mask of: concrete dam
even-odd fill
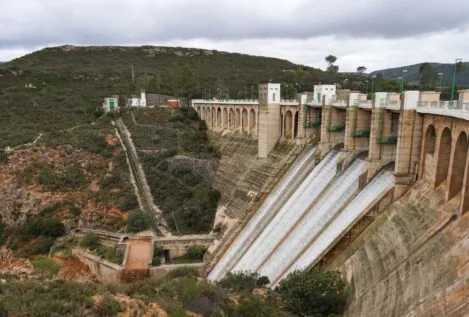
[[[217,246],[210,251],[207,262],[208,279],[220,280],[229,272],[249,270],[269,277],[272,288],[295,269],[314,268],[340,269],[351,290],[346,316],[469,316],[469,155],[469,91],[459,91],[459,99],[451,102],[440,101],[438,92],[406,91],[402,93],[376,93],[373,100],[367,100],[366,95],[350,91],[325,90],[329,85],[315,86],[315,92],[299,94],[297,100],[279,100],[280,93],[276,84],[260,85],[258,101],[194,100],[192,104],[211,130],[223,134],[241,134],[258,142],[258,161],[264,160],[280,140],[303,148],[255,210],[223,235]]]

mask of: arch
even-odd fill
[[[242,110],[242,115],[241,122],[242,132],[248,132],[248,112],[245,108],[243,109]]]
[[[217,117],[217,127],[220,128],[222,127],[222,112],[220,107],[218,107],[217,110],[216,119]]]
[[[436,146],[436,131],[434,126],[431,123],[427,128],[425,135],[425,140],[424,144],[423,155],[422,170],[423,178],[431,181],[433,178],[431,174],[434,160],[434,154]]]
[[[449,167],[451,151],[451,143],[452,141],[451,136],[451,132],[449,128],[445,128],[442,133],[440,140],[438,155],[438,159],[437,163],[435,181],[435,187],[438,187],[441,183],[447,179]]]
[[[229,129],[232,131],[234,130],[235,116],[234,110],[232,109],[233,108],[229,109],[229,116],[228,121],[229,125]]]
[[[298,111],[297,111],[294,116],[294,120],[293,137],[296,138],[298,137],[298,125],[299,117],[298,119],[299,114]]]
[[[198,114],[201,120],[204,120],[204,111],[205,111],[204,107],[201,107],[199,112]]]
[[[255,132],[256,122],[256,114],[254,109],[251,109],[249,113],[249,123],[250,121],[249,131],[250,133],[254,133]]]
[[[241,120],[241,113],[239,108],[238,107],[235,111],[235,130],[238,130],[240,128]]]
[[[228,128],[228,113],[227,108],[223,108],[222,113],[222,120],[223,128],[226,129]]]
[[[448,189],[448,200],[454,197],[462,191],[463,182],[464,178],[464,174],[466,163],[467,157],[468,145],[467,136],[465,132],[461,132],[458,137],[454,151],[453,158],[453,162],[451,170],[451,174],[450,183]]]
[[[207,106],[205,116],[205,120],[208,127],[210,125],[211,119],[210,108],[208,107]]]
[[[216,126],[216,110],[213,106],[211,110],[211,126],[214,127]]]
[[[284,121],[285,121],[284,128],[284,137],[287,139],[292,139],[293,115],[291,111],[289,110],[285,112]]]

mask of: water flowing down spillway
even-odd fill
[[[263,264],[255,270],[260,274],[268,276],[271,281],[276,281],[301,254],[314,238],[327,224],[330,219],[342,209],[359,190],[359,176],[366,171],[367,163],[360,159],[356,159],[352,165],[348,168],[328,186],[327,190],[311,205],[306,207],[306,210],[303,216],[283,239],[275,248],[269,256],[265,258]]]
[[[316,262],[321,255],[329,249],[338,237],[340,237],[352,225],[362,217],[364,212],[380,197],[389,191],[393,186],[393,174],[389,171],[383,170],[357,195],[353,199],[348,205],[334,216],[320,234],[315,237],[312,242],[296,261],[282,274],[272,281],[272,286],[274,286],[282,279],[295,270],[303,269]]]
[[[296,223],[308,209],[312,202],[316,200],[335,176],[337,168],[337,162],[338,152],[333,150],[326,155],[326,156],[301,183],[280,208],[268,225],[250,246],[231,271],[256,271],[257,269],[294,226]]]
[[[240,258],[270,221],[277,211],[281,206],[286,198],[296,187],[301,180],[308,172],[314,160],[316,152],[316,148],[311,148],[306,151],[295,161],[272,191],[268,196],[252,218],[239,234],[225,253],[210,272],[208,279],[213,280],[218,280],[226,274]]]

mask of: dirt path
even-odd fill
[[[149,268],[149,264],[151,260],[152,252],[152,242],[143,240],[130,240],[128,243],[129,251],[126,269],[145,269]]]

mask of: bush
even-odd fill
[[[35,257],[34,258],[31,262],[35,268],[46,273],[55,275],[59,272],[62,267],[61,265],[51,258],[47,256],[41,255],[39,255]]]
[[[31,244],[27,245],[27,247],[23,250],[22,255],[25,256],[29,256],[41,254],[48,254],[50,250],[54,243],[55,239],[51,237],[40,237],[37,241]]]
[[[8,155],[5,151],[1,150],[0,151],[0,164],[7,163],[8,161]]]
[[[82,247],[89,248],[87,249],[93,250],[97,249],[100,245],[99,239],[98,238],[95,234],[91,233],[87,233],[86,235],[81,238],[79,245]]]
[[[304,316],[316,316],[320,317],[335,314],[341,315],[345,309],[346,299],[345,284],[342,279],[339,271],[332,271],[322,272],[318,270],[305,270],[303,271],[295,271],[291,273],[283,280],[279,284],[277,289],[281,296],[289,311]]]
[[[257,273],[239,271],[241,272],[228,273],[219,283],[223,288],[227,288],[236,291],[250,291],[255,288],[259,288],[264,287],[270,282],[267,276],[262,276]]]
[[[127,226],[129,231],[132,232],[137,232],[149,229],[151,221],[150,217],[148,213],[142,210],[138,209],[131,211],[127,219]]]
[[[97,303],[93,310],[97,317],[98,316],[103,317],[112,316],[116,316],[121,310],[121,305],[112,297],[108,295],[106,295]]]
[[[203,258],[204,255],[206,250],[205,247],[197,245],[192,245],[194,246],[190,246],[187,251],[187,258],[191,259],[192,260],[202,262]]]
[[[258,298],[253,296],[249,296],[242,299],[238,307],[237,307],[233,316],[246,317],[268,317],[276,315],[275,309],[271,307]]]
[[[82,209],[80,207],[76,206],[73,206],[69,208],[69,213],[73,216],[77,217],[81,215]]]
[[[42,235],[56,238],[63,235],[65,232],[65,228],[63,224],[59,220],[55,218],[39,217],[41,218],[37,218],[30,223],[29,224],[27,229],[27,233],[32,236],[37,236]]]

